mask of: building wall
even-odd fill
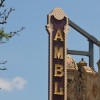
[[[100,100],[100,84],[99,79],[100,81],[99,77],[100,79],[100,74],[91,69],[90,67],[86,66],[78,66],[73,62],[69,64],[68,65],[67,73],[68,77],[67,81],[68,83],[67,88],[68,86],[67,91],[67,97],[68,95],[67,99],[70,100]]]

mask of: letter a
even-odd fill
[[[64,41],[63,38],[62,33],[60,29],[58,29],[54,39],[56,42],[58,38],[59,39],[62,41]]]

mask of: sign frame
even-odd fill
[[[67,53],[66,48],[66,41],[67,33],[69,29],[68,24],[68,18],[65,14],[63,10],[60,8],[55,8],[48,16],[46,29],[47,29],[49,36],[49,67],[48,88],[49,86],[48,93],[48,100],[67,100],[67,68],[66,57]],[[61,83],[62,87],[57,85],[60,84],[55,81],[57,81],[60,80],[59,82]],[[56,79],[54,78],[57,77]],[[62,82],[60,81],[63,80]],[[60,62],[61,64],[59,64]],[[60,65],[62,64],[62,66]]]

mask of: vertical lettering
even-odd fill
[[[58,29],[54,39],[56,42],[58,38],[59,39],[62,41],[64,41],[61,30],[59,29]]]
[[[54,51],[54,58],[63,59],[63,48],[61,47],[57,48],[59,47],[55,46]]]
[[[55,72],[54,76],[62,77],[64,75],[63,70],[63,66],[59,64],[55,64]]]
[[[53,83],[55,84],[54,94],[61,95],[65,94],[63,92],[63,88],[58,88],[58,82]]]

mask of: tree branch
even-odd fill
[[[0,61],[0,64],[6,64],[8,62],[6,61]],[[0,68],[0,70],[7,70],[7,68],[5,66],[4,68]]]
[[[25,27],[20,28],[22,29],[12,32],[8,33],[5,33],[3,28],[1,28],[0,33],[0,42],[1,44],[5,43],[12,37],[17,34],[19,36],[19,34],[18,33],[25,29]]]
[[[4,4],[5,0],[1,0],[0,5],[0,7],[4,7]]]
[[[7,68],[3,67],[5,68],[0,68],[0,70],[7,70]]]
[[[7,61],[0,61],[0,64],[4,64],[8,62]]]
[[[7,23],[7,20],[11,12],[15,10],[16,9],[10,8],[10,9],[7,13],[7,9],[4,10],[3,13],[0,13],[0,17],[1,19],[0,24],[4,24]]]
[[[19,34],[17,34],[26,28],[24,27],[21,28],[21,29],[14,32],[10,32],[10,37],[13,37],[16,33],[19,37]]]

